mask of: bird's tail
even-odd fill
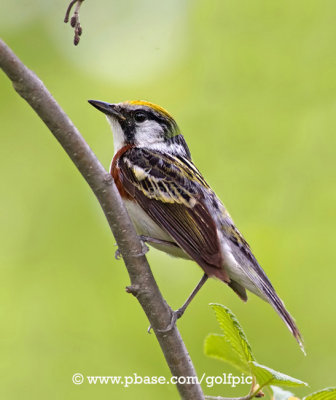
[[[230,279],[229,285],[245,302],[247,299],[245,289],[250,291],[272,305],[272,306],[287,326],[297,341],[304,354],[306,354],[304,349],[303,342],[300,332],[294,320],[287,310],[284,304],[277,294],[266,274],[257,261],[246,242],[231,221],[230,229],[223,230],[224,238],[228,241],[224,241],[226,254],[226,263],[225,265],[228,270]],[[231,261],[233,257],[234,262]]]
[[[287,310],[283,302],[276,293],[273,287],[263,286],[263,292],[265,300],[270,303],[285,323],[297,341],[302,351],[306,355],[301,334],[293,318]]]

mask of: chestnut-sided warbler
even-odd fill
[[[154,247],[171,255],[196,261],[204,271],[204,276],[186,302],[175,314],[175,318],[180,318],[191,300],[209,277],[216,277],[228,285],[242,300],[247,301],[247,289],[272,305],[288,327],[302,348],[302,339],[297,326],[254,256],[248,244],[238,230],[224,206],[192,162],[190,151],[173,117],[163,108],[147,101],[130,101],[114,104],[89,99],[90,104],[105,114],[112,128],[114,139],[114,154],[110,171],[138,234]]]

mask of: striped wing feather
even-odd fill
[[[191,162],[185,159],[145,149],[133,148],[126,152],[120,159],[118,164],[124,188],[138,203],[151,218],[162,228],[167,231],[183,250],[202,267],[209,276],[215,276],[229,283],[230,280],[223,266],[220,244],[215,223],[204,201],[204,196],[202,190],[202,185],[207,185],[198,171]]]

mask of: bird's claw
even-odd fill
[[[158,330],[158,332],[162,333],[166,333],[170,331],[175,327],[177,319],[178,319],[177,312],[175,311],[172,312],[172,317],[170,322],[166,328]]]
[[[140,257],[145,255],[149,250],[149,248],[141,238],[140,236],[140,240],[142,248],[142,249],[141,253],[134,254],[135,257]],[[120,260],[122,257],[121,251],[120,251],[118,247],[117,250],[115,252],[115,258],[116,260]],[[116,243],[115,245],[117,245]]]
[[[180,309],[179,309],[175,311],[172,311],[172,315],[171,320],[167,327],[163,329],[158,329],[156,330],[160,333],[166,333],[172,330],[175,326],[177,321],[183,314],[184,310]],[[148,333],[151,333],[152,326],[150,325],[148,329]]]
[[[144,241],[140,238],[140,242],[141,242],[142,249],[141,253],[135,255],[136,257],[140,257],[145,255],[149,250],[149,248]]]
[[[118,247],[117,250],[115,252],[115,258],[116,260],[120,260],[122,257],[122,255]]]

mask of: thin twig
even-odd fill
[[[196,376],[196,372],[176,325],[169,332],[161,333],[170,323],[172,316],[172,311],[163,298],[151,272],[138,237],[130,220],[111,176],[105,170],[79,132],[37,76],[25,66],[5,43],[0,40],[0,66],[11,81],[15,89],[29,104],[43,121],[62,146],[87,182],[99,201],[118,245],[130,277],[132,292],[140,303],[155,333],[173,376]],[[182,399],[198,400],[205,399],[200,384],[176,384]]]
[[[257,395],[259,391],[257,393],[255,392],[242,397],[236,397],[234,398],[230,397],[212,396],[205,396],[205,399],[208,400],[250,400],[254,398],[255,397],[259,397]]]
[[[72,0],[69,5],[66,11],[64,21],[66,24],[69,20],[70,14],[72,7],[76,4],[75,10],[73,16],[71,17],[70,24],[74,29],[75,34],[74,39],[74,45],[77,46],[80,40],[80,36],[82,35],[82,28],[80,24],[79,16],[79,12],[81,5],[82,4],[84,0]]]
[[[252,387],[249,394],[245,396],[232,398],[217,396],[210,396],[206,395],[205,398],[207,400],[251,400],[254,398],[259,398],[264,396],[264,393],[260,390],[264,387],[270,383],[268,381],[261,386],[252,383]],[[255,382],[255,377],[253,379]]]
[[[212,396],[205,396],[205,399],[208,400],[251,400],[252,398],[249,394],[248,396],[238,397],[233,398],[231,397]]]

